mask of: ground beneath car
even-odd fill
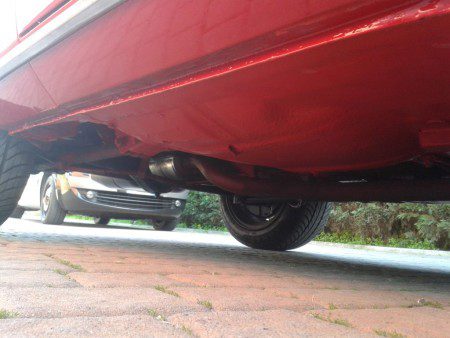
[[[245,336],[344,336],[442,337],[450,333],[450,254],[443,252],[426,252],[412,250],[361,248],[313,243],[293,252],[280,253],[251,250],[240,245],[229,236],[178,231],[166,233],[137,229],[95,227],[84,224],[67,224],[63,226],[45,226],[35,221],[9,219],[0,230],[0,336],[48,335],[73,336]]]

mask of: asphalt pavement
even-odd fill
[[[35,219],[9,220],[0,228],[0,336],[218,336],[226,337],[283,336],[388,336],[447,337],[450,331],[450,252],[341,245],[313,242],[297,250],[282,253],[249,249],[240,244],[227,234],[198,232],[181,229],[171,232],[158,232],[151,229],[133,228],[121,225],[98,227],[91,224],[68,222],[61,226],[44,225]]]

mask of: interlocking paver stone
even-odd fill
[[[370,250],[323,246],[336,249],[336,256],[304,251],[282,253],[253,250],[238,245],[227,236],[176,232],[163,234],[150,231],[105,228],[93,235],[87,225],[66,227],[48,226],[25,220],[8,220],[0,230],[0,311],[12,318],[0,319],[0,336],[122,336],[189,336],[212,337],[343,336],[354,337],[384,335],[390,336],[445,337],[450,331],[450,268],[447,253],[427,254],[426,261],[435,264],[435,270],[407,268],[398,267],[406,257],[394,253],[390,262],[377,261],[365,262],[363,257],[377,255]],[[349,261],[349,250],[358,258]],[[210,238],[215,244],[204,244]]]

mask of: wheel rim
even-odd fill
[[[233,201],[227,198],[226,202],[229,213],[229,217],[231,217],[234,225],[239,227],[241,230],[255,232],[264,232],[272,228],[274,223],[282,214],[287,206],[287,203],[277,203],[258,205],[246,204],[242,202],[238,203],[233,203]]]
[[[41,200],[41,206],[40,211],[41,217],[41,221],[45,221],[50,206],[52,194],[52,186],[51,182],[46,182],[42,195]]]
[[[44,193],[42,199],[42,209],[44,213],[45,214],[46,214],[49,208],[52,191],[51,186],[49,185],[47,185],[44,191]]]

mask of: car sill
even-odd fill
[[[127,0],[82,0],[75,3],[33,33],[17,45],[0,59],[0,80],[13,71],[49,48],[53,46],[78,30],[90,22],[101,16]]]

